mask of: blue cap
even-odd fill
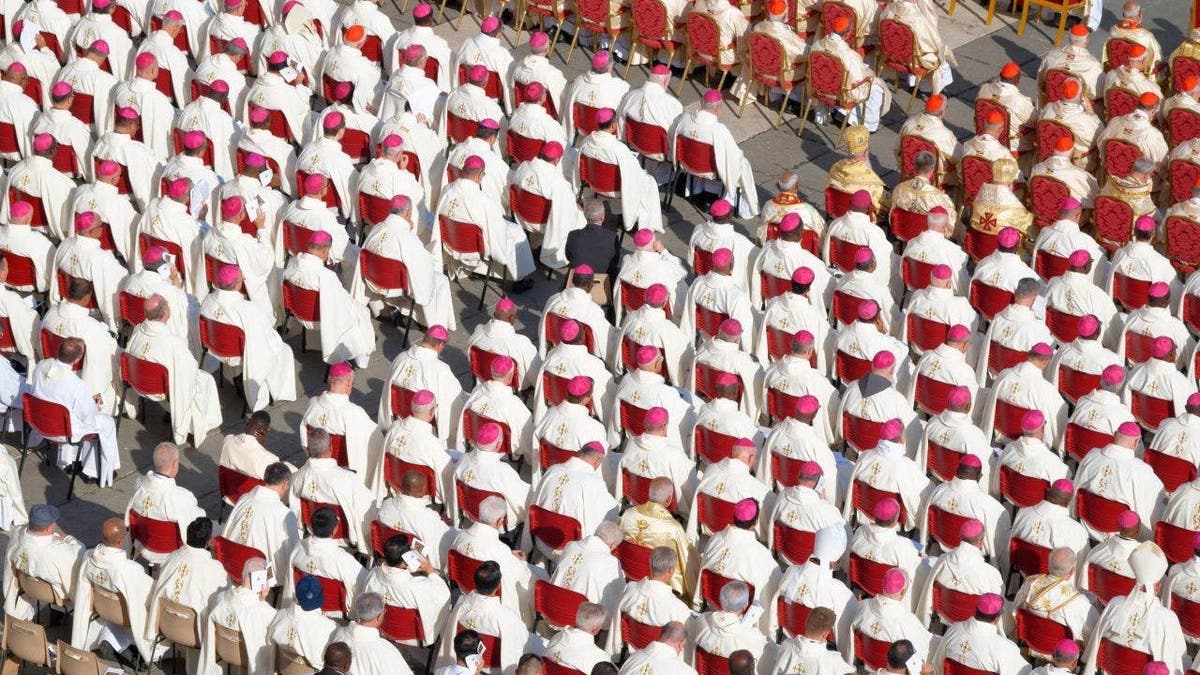
[[[323,590],[319,581],[315,576],[309,575],[305,575],[299,579],[296,583],[295,593],[297,602],[303,610],[309,611],[319,609],[323,604],[324,599],[323,594]]]

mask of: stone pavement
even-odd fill
[[[947,120],[961,140],[971,135],[971,110],[978,85],[996,76],[1001,65],[1009,59],[1021,64],[1025,77],[1021,89],[1032,95],[1039,58],[1051,45],[1055,29],[1033,22],[1019,39],[1015,34],[1016,18],[999,11],[991,26],[983,26],[985,9],[971,0],[960,0],[954,17],[942,17],[943,32],[954,47],[959,64],[947,93],[950,99]],[[121,468],[114,487],[101,490],[91,485],[77,485],[75,499],[66,504],[67,479],[62,472],[42,463],[31,453],[21,478],[27,504],[46,502],[62,507],[61,527],[90,547],[98,543],[98,526],[103,519],[121,516],[139,475],[149,469],[151,450],[156,443],[170,438],[170,431],[153,405],[146,425],[127,419],[121,424]],[[832,147],[838,127],[807,124],[802,140],[795,137],[796,115],[788,113],[779,129],[770,128],[775,113],[750,104],[740,120],[734,103],[722,113],[752,163],[763,197],[770,195],[777,173],[788,168],[798,171],[805,197],[821,207],[826,170],[843,155]],[[179,483],[194,491],[210,516],[218,517],[216,462],[223,434],[241,430],[241,404],[228,382],[221,392],[226,424],[197,448],[186,448]],[[298,354],[302,396],[295,402],[270,406],[273,432],[267,446],[282,459],[302,464],[297,429],[309,396],[322,391],[324,367],[317,352]],[[401,335],[387,322],[378,325],[379,346],[368,368],[357,375],[355,400],[373,416],[393,358],[403,350]],[[475,309],[479,285],[469,282],[466,289],[454,289],[460,324],[445,355],[466,388],[472,385],[465,350],[471,331],[488,317]],[[1187,3],[1177,0],[1143,0],[1147,19],[1168,55],[1183,40],[1189,22]],[[909,94],[901,91],[871,142],[876,168],[889,185],[898,181],[894,150]],[[704,219],[688,201],[678,197],[664,216],[668,248],[682,256],[693,225]],[[560,281],[550,282],[539,274],[534,289],[514,297],[520,307],[519,329],[535,338],[540,310],[546,299],[559,288]],[[454,45],[476,32],[479,23],[467,16],[457,34],[448,22],[438,29]],[[583,72],[591,55],[583,50],[564,69],[569,79]],[[695,81],[683,87],[683,104],[695,105],[703,86]],[[1115,23],[1121,2],[1106,0],[1105,26]],[[643,82],[646,71],[635,67],[629,76],[634,87]],[[1103,30],[1092,38],[1092,51],[1098,53],[1106,35]],[[513,52],[518,58],[528,52],[524,35]],[[289,342],[299,352],[299,337],[294,325]],[[568,45],[558,44],[560,66]],[[409,16],[398,17],[398,28],[409,24]],[[447,18],[457,15],[450,7]]]

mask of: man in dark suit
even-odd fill
[[[593,198],[584,205],[586,224],[583,228],[569,232],[566,242],[565,252],[570,270],[584,263],[591,267],[597,275],[607,275],[613,278],[617,274],[621,253],[618,235],[604,226],[606,210],[603,200]]]
[[[349,674],[352,657],[352,653],[348,645],[343,642],[335,642],[328,645],[325,649],[323,656],[324,667],[315,675],[344,675]]]

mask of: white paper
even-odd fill
[[[479,655],[468,655],[464,660],[465,665],[469,672],[476,673],[483,662],[482,654]],[[480,644],[482,648],[482,642]]]
[[[258,176],[260,183],[263,187],[269,187],[273,179],[274,175],[272,170],[269,167],[264,169]]]
[[[163,263],[157,270],[158,274],[165,279],[170,279],[172,270],[174,266],[174,255],[169,253],[164,253],[163,259]]]
[[[257,219],[259,212],[259,207],[260,205],[257,198],[244,200],[244,207],[246,211],[248,219],[252,222]]]
[[[251,588],[256,592],[260,592],[269,587],[269,576],[268,571],[264,569],[264,570],[255,571],[251,573]]]
[[[422,565],[423,559],[420,553],[415,550],[409,550],[401,557],[411,573],[417,571]]]
[[[194,218],[200,219],[200,214],[204,206],[208,204],[211,193],[216,186],[208,180],[201,180],[193,184],[190,194],[190,204],[189,211]]]
[[[36,48],[36,38],[42,31],[41,25],[26,19],[22,33],[19,38],[22,50],[27,53],[33,52]]]
[[[741,619],[743,625],[750,626],[758,625],[759,618],[763,615],[764,611],[761,605],[757,601],[750,605]]]
[[[280,76],[286,81],[290,83],[295,81],[298,77],[298,73],[295,68],[289,66],[280,71]]]
[[[924,661],[919,653],[915,653],[906,661],[905,666],[909,675],[920,675],[922,669],[924,665]]]

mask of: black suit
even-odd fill
[[[600,225],[588,223],[584,228],[569,232],[564,250],[571,270],[582,264],[587,264],[598,274],[607,274],[614,279],[617,272],[621,254],[618,235]]]

